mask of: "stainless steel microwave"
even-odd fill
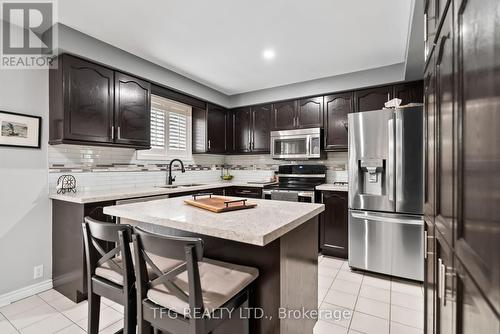
[[[320,158],[321,156],[321,128],[310,128],[308,129],[287,130],[281,131],[271,131],[271,157],[275,159],[289,159],[298,160]]]

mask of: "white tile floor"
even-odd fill
[[[336,313],[320,312],[321,316],[314,329],[314,334],[357,334],[361,333],[368,334],[423,334],[423,314],[424,298],[422,285],[414,282],[370,274],[357,271],[351,271],[346,260],[323,256],[319,257],[319,275],[318,279],[319,291],[318,302],[320,310],[336,311]],[[342,310],[347,317],[338,318],[338,316]]]
[[[323,315],[316,325],[313,334],[362,334],[423,334],[423,289],[420,284],[350,271],[346,261],[334,258],[319,256],[319,289],[318,304]],[[38,295],[27,298],[7,306],[0,308],[0,334],[53,334],[85,334],[87,326],[87,302],[76,304],[54,290],[48,290]],[[114,333],[123,326],[123,307],[107,299],[102,299],[100,333],[105,334]],[[334,317],[328,317],[328,313]]]

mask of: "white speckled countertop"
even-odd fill
[[[348,192],[348,186],[343,186],[335,185],[331,183],[328,183],[317,186],[316,185],[316,190],[323,191],[337,191]]]
[[[243,182],[208,182],[199,186],[183,187],[180,183],[178,188],[168,188],[154,187],[134,188],[112,189],[107,190],[79,191],[76,193],[71,193],[61,194],[53,193],[49,194],[49,198],[53,199],[81,204],[116,200],[151,196],[172,194],[185,192],[228,187],[232,186],[249,187],[258,187],[262,188],[264,184],[259,184]]]
[[[104,213],[109,215],[176,229],[260,246],[264,246],[299,226],[324,211],[324,204],[317,204],[256,199],[249,199],[248,202],[257,204],[256,208],[220,213],[212,212],[185,204],[184,200],[192,197],[187,195],[182,197],[163,199],[145,202],[104,207]]]

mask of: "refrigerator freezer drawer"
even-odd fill
[[[419,216],[351,210],[349,214],[348,244],[349,248],[349,266],[360,269],[416,280],[423,281],[423,218]]]

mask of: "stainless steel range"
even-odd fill
[[[285,165],[279,166],[278,175],[279,180],[278,184],[267,186],[263,189],[263,198],[268,199],[302,202],[317,202],[318,200],[315,195],[315,187],[326,182],[326,167],[323,165],[304,165],[298,164],[296,165]]]

